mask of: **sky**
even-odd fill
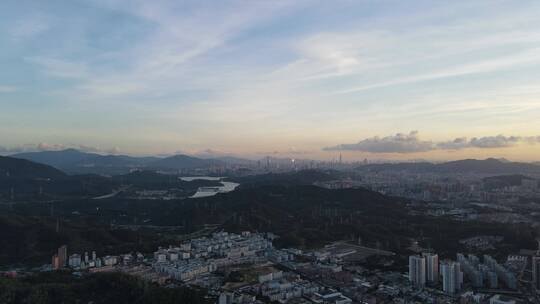
[[[56,150],[70,147],[93,152],[141,155],[164,155],[176,153],[234,155],[256,158],[266,155],[302,158],[331,159],[342,153],[345,160],[369,159],[438,160],[468,158],[504,157],[513,160],[540,161],[540,1],[387,1],[383,0],[331,1],[182,1],[50,0],[46,1],[4,0],[0,4],[0,154],[24,151]]]

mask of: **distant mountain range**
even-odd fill
[[[540,174],[540,165],[536,163],[531,163],[513,162],[491,158],[483,160],[469,159],[440,163],[436,164],[427,162],[411,163],[373,164],[357,167],[361,171],[403,171],[421,173],[441,173],[445,174],[460,173],[489,174]]]
[[[45,164],[62,170],[69,173],[107,173],[118,174],[129,170],[129,168],[135,168],[140,166],[144,166],[148,163],[158,160],[158,158],[152,157],[133,157],[122,155],[103,155],[83,152],[73,149],[65,149],[67,150],[54,151],[30,152],[11,155],[11,157],[29,160],[35,162]]]
[[[163,174],[153,171],[137,170],[130,173],[116,175],[109,177],[93,174],[87,174],[69,175],[54,167],[19,158],[0,156],[0,200],[7,199],[14,201],[29,200],[45,200],[75,197],[94,197],[112,193],[126,184],[135,189],[145,190],[150,189],[160,190],[173,188],[185,192],[187,197],[192,194],[200,187],[213,187],[222,185],[219,181],[200,180],[188,181],[180,180],[175,174]],[[160,159],[160,163],[156,161],[154,166],[158,167],[162,164],[168,168],[181,165],[187,167],[196,168],[200,166],[209,166],[212,161],[202,160],[195,158],[175,156],[170,158]],[[128,162],[122,157],[103,156],[99,158],[114,165],[132,165],[134,162]],[[76,161],[76,156],[83,156],[68,150],[67,155],[73,156],[69,161]],[[57,160],[58,154],[52,154],[51,160]]]
[[[256,161],[229,156],[224,156],[212,158],[204,158],[181,154],[163,158],[159,157],[136,157],[124,155],[102,155],[94,153],[88,153],[73,149],[68,149],[59,151],[46,151],[15,154],[9,157],[24,159],[54,167],[70,174],[100,174],[115,175],[127,173],[135,169],[172,171],[200,169],[206,169],[218,166],[231,165],[254,165]],[[491,175],[514,174],[540,174],[540,163],[534,163],[512,162],[505,159],[488,158],[484,160],[468,159],[441,163],[419,162],[385,163],[364,165],[356,168],[360,171],[404,171],[422,173],[428,172],[445,174],[460,173],[470,173]],[[268,161],[274,164],[281,162],[290,164],[290,159],[267,158],[261,161]]]
[[[103,155],[83,152],[73,149],[68,149],[59,151],[51,151],[33,152],[16,154],[9,156],[15,158],[24,159],[43,164],[49,165],[69,173],[75,173],[80,174],[85,173],[108,174],[113,175],[126,173],[135,169],[179,170],[187,169],[208,168],[223,165],[229,163],[241,163],[243,159],[226,157],[217,159],[206,159],[185,155],[176,155],[164,158],[154,157],[135,157],[123,155]]]
[[[61,171],[51,166],[34,162],[28,160],[9,157],[0,157],[0,198],[8,198],[12,200],[19,200],[39,198],[42,199],[51,199],[55,197],[86,196],[92,196],[100,194],[110,193],[118,185],[107,178],[96,175],[68,175]]]

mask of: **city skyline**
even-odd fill
[[[440,3],[425,1],[402,3],[396,1],[326,2],[319,1],[263,2],[230,1],[208,4],[185,1],[130,2],[106,0],[68,2],[6,1],[0,11],[0,61],[3,67],[0,73],[0,154],[70,148],[91,152],[138,155],[188,154],[233,155],[255,158],[267,155],[330,160],[342,154],[345,160],[377,159],[402,160],[421,159],[436,160],[499,157],[520,161],[539,161],[540,143],[540,68],[539,3],[531,1],[491,1]]]

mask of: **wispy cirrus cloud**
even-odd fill
[[[215,77],[208,73],[209,69],[223,74],[223,62],[215,62],[215,67],[210,67],[214,61],[215,54],[227,49],[235,50],[235,45],[231,42],[245,31],[264,23],[294,4],[283,2],[276,3],[256,2],[248,3],[235,1],[210,5],[195,2],[182,5],[174,1],[136,2],[127,5],[122,1],[97,1],[99,5],[107,10],[117,11],[132,17],[148,27],[149,34],[139,37],[130,48],[119,53],[109,52],[104,57],[113,59],[115,63],[124,62],[126,57],[131,59],[119,68],[109,69],[100,65],[95,66],[83,60],[75,61],[66,61],[49,57],[28,58],[28,60],[43,67],[49,74],[61,77],[79,78],[83,80],[72,87],[60,91],[65,96],[78,99],[93,100],[113,99],[117,102],[133,103],[141,99],[176,100],[187,91],[210,91],[214,88],[222,87],[223,78]]]
[[[63,59],[52,58],[39,56],[32,57],[25,57],[24,60],[29,63],[34,64],[40,67],[41,71],[48,75],[61,78],[78,79],[83,79],[89,76],[89,69],[87,64],[83,62],[79,61],[76,62]]]
[[[293,142],[299,151],[311,151],[353,130],[377,129],[388,132],[398,126],[423,130],[426,125],[466,137],[444,142],[440,139],[425,140],[411,133],[363,139],[361,143],[344,144],[342,148],[375,151],[399,151],[462,150],[475,147],[485,149],[505,141],[500,139],[470,139],[472,130],[478,134],[524,134],[540,126],[534,119],[540,115],[540,72],[540,35],[537,30],[540,4],[532,2],[507,3],[490,1],[392,4],[347,1],[332,3],[304,1],[252,2],[228,0],[218,2],[158,0],[154,1],[84,0],[65,4],[55,3],[45,6],[8,1],[8,9],[0,11],[0,37],[7,37],[0,49],[0,57],[6,58],[3,69],[18,93],[1,100],[0,120],[7,126],[0,135],[15,138],[14,143],[32,141],[37,132],[44,141],[62,142],[66,146],[80,138],[92,138],[103,145],[121,145],[123,149],[161,153],[181,149],[196,151],[207,147],[229,151],[275,151],[285,154],[299,153],[286,150]],[[13,87],[0,88],[0,94],[14,92]],[[519,145],[528,140],[520,139],[507,145]],[[263,144],[253,147],[253,142],[263,140]],[[32,16],[43,16],[32,23]]]
[[[366,90],[404,84],[441,79],[445,78],[492,72],[509,68],[514,68],[530,64],[540,64],[540,48],[536,48],[506,56],[501,56],[496,58],[460,65],[454,67],[442,69],[438,71],[395,79],[348,89],[335,92],[337,94],[346,94],[358,92]]]

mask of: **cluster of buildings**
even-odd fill
[[[218,232],[209,237],[205,237],[191,240],[177,247],[159,248],[154,254],[154,262],[153,267],[159,272],[164,273],[175,279],[182,281],[189,281],[201,275],[213,272],[221,267],[244,264],[251,264],[265,261],[275,250],[272,245],[272,241],[264,234],[245,232],[241,234],[230,234],[226,232]]]
[[[126,254],[115,256],[108,255],[103,257],[98,257],[95,251],[91,251],[91,255],[86,251],[83,256],[82,254],[74,253],[68,256],[67,246],[65,244],[59,248],[57,253],[52,256],[52,269],[56,270],[68,267],[75,270],[88,270],[92,272],[95,272],[111,270],[114,266],[120,264],[127,265],[137,261],[141,262],[145,258],[141,253],[131,254]]]
[[[104,271],[120,271],[162,284],[186,284],[204,287],[222,304],[257,304],[269,301],[292,304],[339,304],[360,303],[364,304],[391,303],[397,304],[416,303],[518,304],[517,298],[510,296],[523,292],[523,269],[532,264],[531,286],[540,296],[540,254],[532,258],[520,255],[510,255],[504,263],[500,263],[490,256],[484,255],[481,259],[474,255],[457,254],[456,260],[440,260],[436,253],[427,252],[409,257],[408,276],[397,270],[368,269],[360,263],[368,257],[377,256],[377,266],[390,267],[393,253],[361,246],[350,242],[337,242],[317,250],[304,252],[293,248],[279,250],[273,247],[274,234],[244,232],[240,234],[218,232],[205,237],[192,239],[174,246],[159,249],[146,258],[141,253],[98,257],[95,252],[69,255],[66,246],[60,247],[52,260],[54,269],[68,267],[77,271],[99,272]]]
[[[510,203],[518,201],[520,197],[536,198],[540,197],[540,192],[539,175],[529,179],[525,177],[517,184],[508,185],[508,183],[494,181],[494,179],[486,179],[487,175],[471,174],[447,174],[428,172],[421,173],[417,172],[399,171],[363,171],[362,178],[360,185],[367,188],[389,195],[405,197],[416,200],[425,201],[449,201],[463,203],[472,201],[496,203]]]
[[[288,303],[291,299],[290,303],[299,304],[349,304],[353,303],[351,299],[346,297],[340,292],[333,289],[317,288],[318,290],[312,289],[302,298],[303,291],[296,289],[292,290],[289,286],[284,288],[291,291],[287,294],[291,296],[287,298],[274,297],[274,294],[269,294],[271,301],[282,303]],[[251,295],[244,292],[222,292],[219,296],[217,304],[260,304],[267,303],[257,299],[256,295]]]
[[[537,255],[532,258],[532,277],[533,291],[534,289],[537,294],[540,294],[540,248],[539,249]],[[539,243],[539,248],[540,246],[540,244]]]
[[[244,232],[240,234],[217,232],[207,237],[195,238],[175,246],[160,248],[151,257],[145,258],[141,253],[98,257],[95,251],[68,255],[67,246],[61,246],[52,259],[53,269],[68,268],[78,272],[84,270],[90,272],[115,271],[123,272],[162,284],[167,284],[173,282],[197,285],[214,276],[217,270],[228,271],[232,269],[243,269],[249,272],[256,271],[256,280],[239,289],[235,288],[222,290],[223,278],[210,291],[218,297],[218,303],[236,304],[249,303],[264,303],[256,298],[262,298],[283,303],[296,303],[345,304],[354,303],[351,299],[336,289],[324,284],[313,278],[305,277],[313,274],[317,277],[334,279],[333,274],[344,273],[342,267],[338,264],[320,261],[332,258],[328,255],[313,254],[308,256],[314,260],[316,272],[309,272],[303,263],[297,264],[304,272],[292,270],[297,267],[294,261],[296,256],[303,254],[300,250],[292,249],[276,250],[271,243],[276,236],[270,233],[258,233]],[[271,265],[280,265],[288,271],[276,269]],[[336,257],[343,256],[336,253]]]
[[[439,259],[437,254],[429,253],[424,253],[421,255],[409,256],[409,280],[413,286],[419,288],[423,288],[428,283],[437,283],[439,280]],[[445,264],[441,264],[441,271],[444,266],[450,266]]]
[[[417,295],[422,295],[429,300],[429,295],[437,294],[436,290],[442,288],[443,293],[453,298],[459,299],[460,303],[512,304],[521,303],[514,298],[505,294],[518,295],[523,292],[518,283],[525,270],[528,264],[528,256],[510,255],[503,265],[489,255],[484,255],[482,261],[475,255],[471,254],[465,255],[458,252],[456,261],[446,260],[439,262],[438,256],[433,253],[424,253],[420,255],[409,256],[409,271],[408,278],[413,289],[418,291]],[[540,292],[540,256],[532,257],[532,275],[533,291]],[[480,291],[476,294],[471,290]],[[496,290],[499,293],[493,294]],[[491,293],[491,298],[487,295]]]
[[[210,236],[190,240],[177,246],[171,246],[167,248],[159,248],[154,254],[152,266],[155,271],[175,280],[195,284],[219,269],[245,269],[249,272],[257,273],[255,282],[247,282],[244,287],[225,291],[219,291],[218,303],[228,304],[255,303],[262,303],[255,298],[260,297],[282,303],[301,303],[350,304],[352,300],[335,289],[324,286],[315,280],[308,279],[293,271],[286,271],[273,268],[268,265],[282,265],[282,267],[293,269],[294,257],[302,252],[298,250],[290,249],[278,250],[273,247],[272,242],[275,236],[271,234],[245,232],[238,234],[219,232]],[[327,264],[321,265],[320,270],[327,272],[342,272],[341,266]],[[257,272],[261,268],[266,270]]]
[[[321,287],[314,283],[300,278],[296,275],[292,276],[288,275],[284,276],[283,271],[275,271],[267,274],[259,275],[258,279],[259,283],[252,287],[256,293],[266,297],[272,301],[286,301],[293,298],[298,298],[307,295],[311,295],[319,291]]]
[[[495,259],[488,255],[484,255],[482,264],[478,257],[470,254],[466,256],[460,253],[457,254],[457,261],[444,261],[438,262],[438,255],[431,253],[425,253],[422,255],[409,256],[409,279],[412,285],[417,288],[422,289],[428,284],[435,287],[442,277],[442,288],[444,292],[450,295],[454,295],[461,291],[464,283],[464,277],[475,288],[485,288],[496,289],[500,287],[501,281],[507,289],[517,290],[517,279],[515,273],[509,270],[504,266],[498,263]]]

